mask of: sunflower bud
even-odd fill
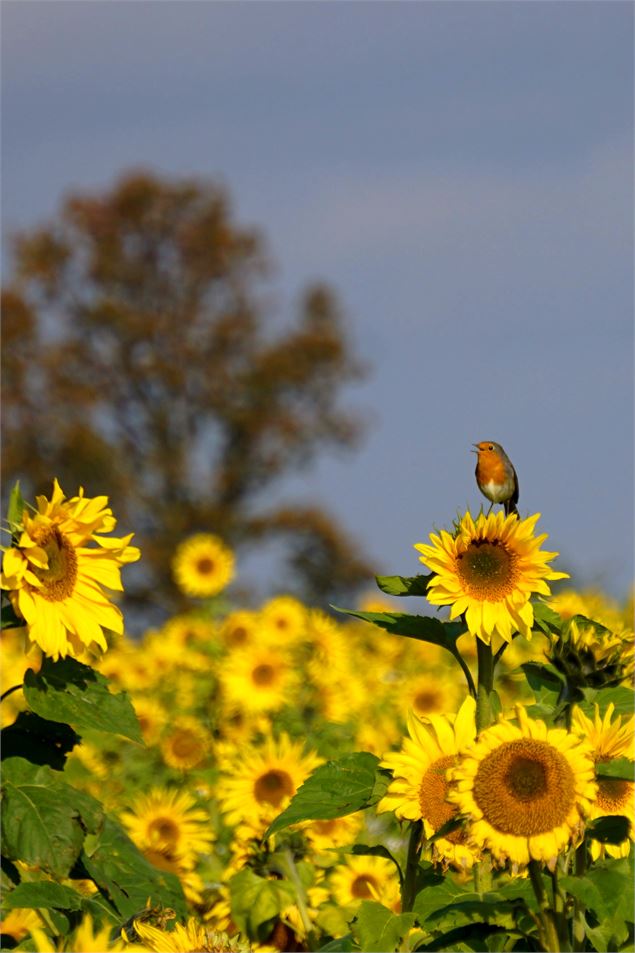
[[[598,689],[616,686],[628,679],[632,679],[634,668],[634,651],[632,633],[624,632],[613,632],[596,622],[578,615],[566,623],[559,637],[555,638],[548,654],[549,661],[565,676],[572,696],[584,688]]]

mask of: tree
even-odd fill
[[[144,574],[133,580],[131,594],[138,602],[151,599],[173,610],[175,597],[168,569],[175,544],[194,531],[215,532],[239,549],[277,537],[285,538],[294,572],[281,577],[280,590],[294,589],[312,601],[348,594],[369,578],[370,569],[342,530],[319,507],[267,507],[267,492],[293,471],[305,468],[327,447],[350,449],[362,433],[359,419],[337,406],[342,388],[364,371],[351,353],[334,293],[322,284],[304,290],[293,325],[282,330],[272,314],[264,283],[269,270],[262,236],[234,223],[226,193],[215,184],[196,180],[172,181],[141,171],[125,175],[105,194],[70,194],[52,223],[16,236],[13,243],[14,268],[9,288],[4,292],[4,473],[7,485],[20,476],[29,490],[47,492],[54,474],[69,494],[82,482],[90,493],[108,493],[124,529],[134,529],[143,554]]]

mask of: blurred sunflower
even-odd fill
[[[0,695],[17,686],[22,686],[26,670],[30,668],[37,672],[41,664],[41,651],[36,646],[29,643],[25,645],[25,628],[13,629],[5,629],[0,635],[0,648],[2,656],[2,664],[0,668]],[[18,713],[26,707],[26,702],[21,689],[6,696],[0,710],[0,726],[5,727],[13,723]]]
[[[398,818],[414,821],[422,819],[425,838],[430,838],[458,814],[457,806],[448,801],[447,770],[458,764],[458,752],[473,742],[476,734],[475,721],[476,704],[471,697],[465,700],[456,715],[430,715],[423,721],[410,712],[408,719],[408,737],[404,739],[401,751],[385,754],[380,766],[390,769],[394,778],[377,807],[377,813],[392,811]],[[479,855],[468,844],[465,830],[458,828],[432,844],[432,859],[461,869],[471,868]]]
[[[405,715],[411,708],[417,716],[425,716],[431,714],[438,714],[454,710],[459,699],[463,692],[462,685],[457,679],[455,673],[450,671],[445,672],[441,671],[434,674],[425,673],[405,678],[394,685],[392,690],[397,708]]]
[[[482,732],[475,743],[464,751],[457,766],[449,770],[450,788],[447,798],[470,820],[469,837],[477,847],[488,848],[502,865],[509,860],[514,868],[523,866],[533,859],[545,862],[553,870],[559,852],[580,838],[583,828],[583,818],[588,814],[598,793],[591,748],[575,734],[559,728],[549,729],[543,721],[530,719],[522,706],[516,705],[517,724],[503,720]]]
[[[211,747],[211,737],[208,731],[195,717],[185,715],[174,719],[170,730],[162,739],[160,743],[161,752],[165,763],[171,767],[184,771],[197,767],[206,759]]]
[[[307,612],[306,607],[297,599],[288,595],[283,595],[272,598],[262,606],[260,611],[261,637],[264,641],[271,642],[280,647],[296,644],[304,638],[306,632]]]
[[[297,789],[322,760],[313,752],[304,753],[302,743],[292,741],[285,733],[276,740],[270,735],[259,745],[252,744],[236,750],[232,759],[226,757],[222,764],[222,772],[218,780],[216,793],[220,806],[228,824],[233,825],[245,820],[253,825],[258,824],[265,826],[275,818],[287,805]]]
[[[131,809],[121,813],[121,819],[131,838],[141,850],[150,849],[169,852],[180,857],[191,857],[209,852],[214,839],[210,818],[207,812],[196,804],[195,798],[184,789],[155,788],[146,795],[140,795],[132,802]]]
[[[476,523],[468,511],[462,518],[454,537],[445,531],[430,535],[432,545],[418,543],[414,546],[421,554],[420,559],[434,574],[428,585],[427,598],[432,605],[449,605],[451,620],[464,614],[468,630],[488,645],[495,634],[509,643],[516,631],[530,639],[534,616],[530,598],[533,593],[551,595],[546,581],[567,578],[567,573],[555,572],[547,565],[559,553],[543,551],[539,548],[548,535],[534,536],[534,527],[541,514],[520,520],[516,514],[492,513],[487,516],[480,512]]]
[[[229,714],[240,711],[244,712],[247,716],[264,712],[276,711],[292,701],[293,694],[298,682],[297,676],[288,658],[280,652],[265,645],[243,649],[237,649],[227,655],[221,667],[219,674],[225,705]]]
[[[389,860],[382,857],[370,856],[349,856],[330,874],[329,884],[333,898],[339,905],[356,909],[363,900],[374,900],[388,907],[395,913],[400,911],[400,890],[395,865]]]
[[[353,843],[362,826],[362,818],[359,812],[339,818],[324,820],[312,820],[301,827],[312,850],[319,853],[337,847],[343,847]]]
[[[258,641],[259,625],[259,613],[249,610],[236,610],[228,614],[221,625],[219,634],[222,641],[227,648],[245,648]]]
[[[29,638],[53,659],[80,654],[86,647],[108,649],[104,628],[123,633],[123,617],[120,609],[110,602],[103,588],[118,591],[123,589],[120,572],[121,566],[139,559],[139,550],[129,544],[133,534],[118,538],[101,535],[112,531],[116,524],[106,496],[86,498],[82,487],[77,496],[67,500],[56,479],[51,499],[41,496],[36,497],[37,511],[31,514],[25,507],[20,535],[15,545],[4,549],[3,571],[0,577],[0,587],[7,590],[14,610],[25,621]]]
[[[614,686],[633,680],[635,649],[632,630],[613,632],[599,624],[582,617],[575,617],[565,623],[559,637],[555,636],[547,654],[550,661],[565,675],[570,686],[578,688],[591,687],[596,689]]]
[[[133,705],[141,730],[145,744],[151,746],[157,743],[167,720],[167,713],[157,698],[152,696],[133,696]]]
[[[58,953],[76,951],[84,953],[122,953],[124,951],[142,953],[145,948],[135,944],[129,945],[122,939],[111,940],[112,924],[107,924],[103,927],[99,928],[95,925],[90,914],[86,914],[76,929],[71,935],[61,939],[60,944],[54,944],[42,929],[34,928],[30,931],[35,953]]]
[[[9,911],[0,921],[0,935],[2,935],[2,946],[8,945],[8,937],[13,941],[12,945],[15,946],[21,942],[35,928],[42,929],[42,921],[35,909],[16,908]]]
[[[635,716],[630,716],[622,725],[622,716],[617,716],[613,720],[614,706],[611,702],[602,718],[596,703],[594,719],[589,719],[579,707],[574,708],[572,718],[572,729],[580,734],[592,747],[597,774],[602,774],[602,766],[615,759],[624,758],[635,762],[634,740]],[[634,819],[635,807],[635,783],[626,780],[599,778],[597,799],[591,806],[589,818],[620,815],[629,819],[630,826],[629,835],[621,844],[602,844],[594,839],[590,841],[591,854],[594,860],[605,854],[612,857],[626,857],[630,852],[630,840],[635,841]]]
[[[184,594],[191,597],[204,598],[215,596],[227,586],[234,576],[235,557],[231,549],[216,535],[204,533],[199,533],[188,538],[177,547],[172,564],[173,573],[176,583]]]
[[[192,615],[179,615],[171,618],[163,625],[161,632],[164,639],[170,643],[182,646],[195,646],[206,647],[215,642],[216,636],[216,625],[212,621]]]

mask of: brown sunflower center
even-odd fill
[[[295,788],[291,778],[285,771],[278,769],[271,769],[256,779],[254,787],[254,794],[258,803],[268,803],[277,808],[286,797],[290,797],[294,794]]]
[[[229,640],[231,644],[236,645],[242,644],[247,641],[248,633],[246,628],[242,625],[238,625],[232,629],[230,635]]]
[[[157,839],[172,845],[176,844],[179,837],[179,829],[176,823],[172,819],[165,817],[159,817],[152,820],[148,826],[148,832],[152,840]]]
[[[45,550],[48,558],[48,567],[44,569],[31,566],[34,573],[42,583],[42,588],[38,590],[38,594],[49,601],[53,602],[62,600],[73,594],[77,576],[77,556],[73,546],[57,527],[46,527],[34,534],[34,539],[41,548]]]
[[[413,700],[413,705],[416,710],[421,713],[434,712],[440,710],[442,700],[439,693],[431,689],[418,691]]]
[[[516,581],[516,555],[508,550],[504,544],[497,540],[488,541],[472,540],[464,552],[457,554],[456,561],[457,572],[468,594],[481,601],[499,601],[512,592]]]
[[[485,820],[500,833],[525,837],[537,835],[554,829],[564,822],[575,803],[575,778],[571,767],[565,757],[550,743],[534,739],[522,738],[501,744],[481,761],[474,782],[474,800],[483,813]]]
[[[264,663],[255,667],[252,672],[252,680],[255,685],[262,686],[271,685],[275,678],[275,670],[273,666],[269,664]]]
[[[311,828],[317,833],[324,836],[331,834],[337,829],[337,819],[333,819],[329,820],[314,821]]]
[[[216,569],[216,565],[213,559],[208,556],[203,556],[198,559],[196,563],[196,571],[202,576],[210,575]]]
[[[170,737],[170,748],[174,756],[179,759],[189,759],[202,756],[202,747],[201,740],[189,730],[179,729]]]
[[[448,785],[445,770],[456,763],[456,756],[448,755],[435,760],[428,768],[423,777],[419,789],[419,801],[423,819],[428,821],[436,832],[457,814],[458,808],[447,801]],[[453,843],[463,843],[465,839],[465,834],[460,828],[447,834],[447,839]]]
[[[376,880],[372,877],[366,874],[362,874],[357,876],[351,884],[351,895],[355,898],[363,899],[373,897],[373,889],[376,893],[378,886]]]
[[[598,781],[598,794],[596,804],[601,813],[612,814],[622,813],[626,816],[631,816],[633,811],[633,798],[635,786],[631,781],[605,778]]]

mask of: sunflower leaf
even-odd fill
[[[353,935],[358,941],[360,950],[369,953],[381,953],[381,951],[393,951],[398,949],[403,939],[413,927],[416,917],[414,913],[395,914],[389,909],[378,902],[369,900],[363,900],[351,925]]]
[[[533,604],[534,620],[536,627],[543,631],[546,635],[559,634],[562,628],[563,621],[562,617],[545,603],[541,601],[538,601]]]
[[[39,909],[37,908],[77,911],[83,908],[86,898],[75,890],[68,886],[46,881],[21,883],[4,897],[3,902],[8,909],[22,908]]]
[[[633,761],[628,758],[617,758],[607,762],[601,762],[597,774],[598,781],[606,779],[627,781],[631,783],[635,781],[634,773],[635,767]]]
[[[633,856],[627,858],[597,862],[581,877],[568,876],[561,879],[559,885],[578,900],[595,915],[596,926],[587,925],[587,933],[598,953],[604,953],[619,949],[629,935],[629,924],[633,922],[632,900],[633,894]]]
[[[18,756],[25,758],[31,763],[40,765],[47,764],[59,771],[63,770],[68,753],[79,743],[80,738],[69,725],[44,719],[31,711],[21,711],[13,723],[0,731],[2,759]]]
[[[376,582],[381,591],[392,596],[426,596],[428,584],[435,574],[421,574],[413,577],[406,577],[397,575],[389,576],[375,576]]]
[[[106,816],[103,828],[95,838],[87,839],[81,854],[80,861],[87,875],[91,877],[124,920],[146,907],[149,897],[151,905],[161,904],[173,908],[178,916],[184,916],[186,911],[185,900],[179,879],[175,874],[160,870],[147,860],[117,822]]]
[[[334,610],[363,620],[375,624],[393,634],[400,635],[443,647],[452,653],[456,655],[456,640],[466,631],[464,623],[458,622],[444,622],[434,617],[414,615],[398,612],[368,612],[353,610],[332,606]]]
[[[76,790],[59,779],[58,775],[46,765],[37,766],[20,757],[12,757],[3,761],[2,796],[2,853],[10,860],[19,860],[41,869],[60,880],[68,875],[80,854],[87,830],[96,834],[104,820],[100,804],[87,794]]]
[[[288,806],[273,822],[265,833],[265,838],[293,824],[308,820],[324,820],[342,817],[370,806],[379,800],[376,790],[378,758],[369,752],[356,752],[328,762],[316,768],[300,787]]]
[[[232,919],[240,931],[252,936],[257,936],[263,932],[262,927],[269,924],[279,915],[281,911],[292,904],[296,900],[295,890],[292,884],[285,880],[268,880],[258,876],[255,872],[248,868],[244,868],[233,876],[229,882],[231,898],[231,911]]]
[[[143,743],[139,724],[132,704],[126,692],[114,694],[109,691],[107,678],[92,668],[69,657],[55,661],[45,657],[40,671],[36,674],[31,668],[24,675],[24,694],[30,708],[43,718],[66,723],[80,729],[94,729],[119,734],[134,741]]]
[[[631,823],[627,817],[620,815],[612,815],[599,817],[593,820],[587,825],[586,830],[587,835],[591,838],[605,844],[618,844],[624,842],[629,836]]]
[[[598,705],[600,714],[604,714],[609,704],[614,704],[614,716],[623,715],[630,716],[633,712],[633,689],[625,686],[598,689],[590,688],[583,688],[584,701],[580,703],[580,707],[588,717],[594,718],[596,704]]]

